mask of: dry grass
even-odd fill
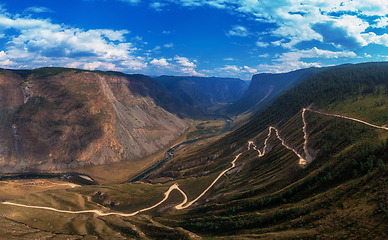
[[[39,193],[44,192],[50,190],[55,190],[66,189],[76,187],[81,187],[78,185],[62,181],[51,179],[37,179],[31,180],[28,179],[24,180],[18,180],[0,181],[0,201],[8,200],[17,199],[25,196],[29,194]]]

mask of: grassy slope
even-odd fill
[[[289,151],[275,143],[270,153],[262,158],[252,157],[255,153],[251,151],[241,157],[246,166],[239,172],[228,176],[224,188],[213,193],[215,195],[226,192],[224,196],[184,214],[177,213],[171,220],[162,219],[171,224],[183,224],[185,228],[205,236],[234,235],[253,237],[263,237],[290,238],[298,236],[298,238],[323,237],[335,239],[362,238],[385,239],[388,233],[387,228],[388,208],[387,204],[388,194],[387,178],[388,150],[388,131],[380,130],[352,121],[310,112],[307,113],[310,153],[318,153],[314,162],[305,168],[296,166],[298,159]],[[354,117],[378,124],[387,124],[385,103],[388,99],[385,82],[375,85],[376,91],[369,93],[361,91],[348,92],[338,97],[322,99],[320,103],[321,109],[325,111]],[[287,138],[287,142],[301,150],[303,142],[301,128],[300,111],[288,121],[279,121],[281,135]],[[258,146],[263,142],[268,130],[264,129],[263,133],[257,137]],[[367,85],[360,88],[365,89]]]

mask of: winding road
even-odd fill
[[[272,126],[269,127],[269,132],[264,142],[264,146],[262,151],[260,151],[254,143],[253,141],[248,141],[248,150],[250,150],[250,146],[252,145],[254,150],[255,150],[259,153],[257,157],[262,157],[266,154],[267,143],[272,134],[271,134],[273,129],[274,130],[276,134],[276,136],[281,142],[283,146],[292,151],[299,157],[299,163],[300,165],[304,165],[310,163],[313,159],[309,153],[308,154],[307,145],[307,139],[308,141],[306,124],[305,117],[305,113],[306,109],[305,107],[302,111],[302,116],[304,127],[303,125],[304,139],[305,139],[304,146],[304,152],[306,157],[304,157],[300,154],[293,148],[286,144],[286,143],[284,139],[280,137],[278,129]]]
[[[150,207],[142,209],[132,213],[109,212],[107,213],[102,212],[99,210],[86,210],[78,211],[62,210],[50,207],[34,206],[28,205],[9,202],[2,202],[2,204],[28,208],[48,210],[57,212],[62,213],[72,214],[76,214],[93,213],[99,216],[105,216],[114,215],[121,216],[125,217],[134,216],[139,213],[147,211],[155,208],[160,205],[167,200],[170,194],[174,189],[180,192],[185,199],[179,204],[174,207],[178,210],[184,209],[189,207],[196,202],[228,171],[235,167],[235,163],[241,155],[243,153],[239,153],[234,159],[231,163],[231,166],[219,174],[215,180],[196,198],[188,203],[188,198],[184,191],[180,189],[177,183],[173,184],[164,194],[164,197],[161,201]],[[375,125],[362,120],[350,117],[340,115],[336,114],[331,114],[309,109],[310,108],[303,108],[302,112],[304,139],[305,139],[304,146],[304,153],[306,157],[304,157],[295,150],[286,144],[285,140],[280,137],[278,129],[274,127],[270,126],[268,135],[264,142],[264,146],[262,151],[259,150],[253,141],[248,141],[248,150],[250,150],[253,145],[253,149],[257,151],[259,157],[265,156],[266,152],[267,144],[268,140],[271,136],[273,129],[275,132],[277,138],[281,141],[283,146],[292,151],[300,158],[299,164],[304,165],[310,163],[313,159],[308,152],[307,148],[307,144],[308,138],[306,127],[305,112],[308,111],[306,110],[325,115],[347,119],[355,121],[380,129],[388,130],[388,127]]]
[[[319,111],[309,109],[305,109],[307,110],[324,115],[338,117],[338,118],[342,118],[346,119],[351,120],[362,123],[369,126],[380,129],[388,130],[388,127],[386,126],[381,126],[369,123],[365,121],[358,119],[341,115],[335,114],[326,113]]]
[[[179,188],[178,184],[173,184],[164,194],[164,198],[159,202],[151,207],[145,208],[135,212],[126,214],[126,213],[115,212],[105,213],[98,210],[85,210],[79,211],[61,210],[54,208],[50,207],[34,206],[28,205],[9,202],[3,202],[2,204],[28,208],[49,210],[61,213],[75,214],[90,213],[98,214],[96,215],[100,216],[104,216],[115,215],[126,217],[135,215],[141,212],[147,211],[155,208],[167,200],[170,194],[173,190],[177,190],[183,195],[184,199],[181,203],[175,206],[176,209],[179,210],[187,208],[200,199],[226,172],[235,167],[235,163],[236,161],[242,153],[239,153],[235,158],[235,159],[231,162],[232,166],[220,173],[216,179],[212,182],[208,188],[204,191],[195,199],[187,203],[188,198],[184,191]]]

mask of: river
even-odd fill
[[[153,171],[159,168],[168,161],[174,157],[174,151],[180,146],[186,144],[190,144],[201,140],[210,138],[221,135],[222,134],[226,132],[229,128],[232,120],[228,117],[223,115],[220,115],[219,113],[220,109],[213,113],[216,117],[223,118],[226,122],[226,123],[222,131],[221,131],[216,134],[209,136],[195,139],[183,142],[176,145],[169,149],[166,153],[167,157],[153,166],[136,176],[132,178],[125,182],[133,182],[141,180],[143,178],[149,174]]]
[[[36,173],[21,173],[23,174],[17,173],[19,174],[7,174],[0,177],[0,181],[10,180],[29,179],[56,179],[65,181],[81,185],[94,185],[98,184],[98,183],[88,176],[84,174],[74,173],[56,173],[52,174]],[[87,179],[89,178],[90,180]]]

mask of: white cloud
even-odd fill
[[[388,17],[382,17],[380,18],[375,20],[376,24],[377,25],[372,25],[372,27],[379,28],[384,28],[388,26]]]
[[[192,62],[190,62],[188,58],[184,57],[177,56],[173,58],[175,59],[173,60],[177,60],[175,61],[181,65],[181,66],[193,68],[197,66]]]
[[[0,60],[4,60],[6,57],[6,53],[3,51],[1,51],[0,54]]]
[[[257,69],[251,68],[247,66],[244,66],[243,69],[248,72],[253,74],[256,73],[257,73]]]
[[[386,34],[380,35],[376,35],[376,34],[372,32],[368,32],[370,33],[364,34],[362,35],[366,42],[381,45],[388,47],[388,34],[384,33]]]
[[[97,69],[114,70],[116,69],[116,66],[113,64],[112,63],[100,62],[96,61],[98,62],[83,63],[79,63],[79,66],[78,64],[77,68],[82,67],[84,69],[93,70]],[[76,62],[75,64],[77,64]]]
[[[154,53],[160,54],[161,52],[160,51],[161,47],[159,46],[154,47],[152,50]]]
[[[153,2],[149,4],[149,6],[157,11],[161,11],[164,6],[166,6],[166,5],[165,3],[157,2]]]
[[[199,72],[195,70],[196,66],[194,62],[196,62],[195,60],[191,61],[188,58],[180,56],[175,56],[177,57],[167,59],[162,57],[163,58],[157,59],[153,59],[149,64],[153,66],[152,70],[154,74],[171,74],[182,75],[201,76],[205,76],[204,74]]]
[[[223,68],[220,69],[227,71],[232,71],[237,72],[241,70],[241,68],[239,68],[234,65],[227,65]]]
[[[235,36],[246,37],[250,34],[247,28],[243,26],[236,25],[234,26],[233,26],[231,30],[228,31],[227,35],[230,36]]]
[[[274,60],[273,58],[273,64],[260,64],[254,68],[258,70],[258,71],[263,72],[282,73],[291,71],[303,68],[316,67],[321,67],[321,64],[317,62],[304,62],[303,59],[321,59],[325,58],[327,59],[331,58],[335,59],[342,58],[356,58],[357,56],[354,52],[350,51],[339,51],[337,52],[319,49],[315,47],[308,50],[295,50],[278,55]]]
[[[256,44],[258,47],[263,47],[264,48],[270,45],[268,44],[270,43],[265,42],[257,41]]]
[[[314,40],[332,44],[338,48],[353,49],[360,48],[369,44],[364,37],[365,31],[369,26],[381,28],[388,26],[388,20],[386,15],[388,11],[388,5],[386,0],[345,0],[341,1],[335,0],[263,0],[259,1],[255,0],[175,0],[174,2],[186,7],[196,7],[205,6],[225,9],[234,14],[239,13],[249,19],[254,19],[259,22],[270,23],[276,24],[275,28],[268,33],[270,36],[280,38],[272,43],[291,50],[301,42]],[[236,25],[226,34],[229,36],[238,36],[245,37],[251,34],[245,27]],[[328,23],[332,22],[331,26],[321,26],[321,31],[317,32],[312,28],[319,23]],[[375,24],[369,24],[365,17],[369,16],[380,17]],[[258,40],[257,46],[262,47],[268,47],[267,43]]]
[[[0,66],[4,68],[4,67],[6,68],[11,66],[15,66],[16,63],[11,61],[8,57],[6,53],[3,51],[1,51],[0,54]]]
[[[35,7],[30,7],[25,10],[25,12],[33,12],[38,13],[49,12],[53,12],[52,10],[46,7],[41,7],[33,6]]]
[[[150,64],[160,67],[166,67],[170,65],[165,58],[160,58],[162,59],[153,59],[150,63]]]
[[[326,50],[322,50],[315,47],[309,50],[297,50],[281,54],[279,58],[273,61],[289,62],[289,63],[297,61],[304,58],[354,58],[358,56],[354,53],[355,52],[349,51],[335,52]]]
[[[259,55],[260,58],[268,58],[270,56],[267,52],[266,54]]]
[[[144,61],[133,56],[133,53],[139,50],[132,43],[127,41],[125,36],[131,33],[127,30],[95,29],[85,30],[67,26],[63,24],[54,24],[48,19],[34,19],[30,17],[23,18],[18,15],[13,16],[5,11],[0,12],[0,37],[4,30],[12,28],[17,34],[7,37],[7,41],[6,48],[3,52],[7,55],[7,60],[2,63],[2,67],[15,68],[32,68],[48,66],[68,66],[73,65],[88,69],[113,70],[138,70],[148,65]]]
[[[284,73],[292,71],[299,69],[314,67],[320,67],[322,66],[318,63],[308,63],[301,61],[297,61],[293,62],[289,62],[291,63],[283,62],[279,63],[270,65],[271,64],[261,64],[256,67],[259,72],[274,73]]]
[[[225,67],[215,69],[216,71],[224,75],[237,76],[244,75],[246,76],[257,73],[257,69],[253,68],[247,66],[239,67],[235,65],[225,65]]]
[[[136,4],[140,2],[142,0],[119,0],[122,2],[126,2],[132,4]]]
[[[170,44],[165,44],[164,47],[167,48],[173,48],[174,47],[174,43],[168,43]]]
[[[194,68],[182,68],[181,67],[180,72],[191,75],[192,76],[202,76],[202,77],[206,75],[202,73],[198,73]]]
[[[229,58],[225,58],[222,60],[229,61],[234,61],[234,59],[230,57]]]

